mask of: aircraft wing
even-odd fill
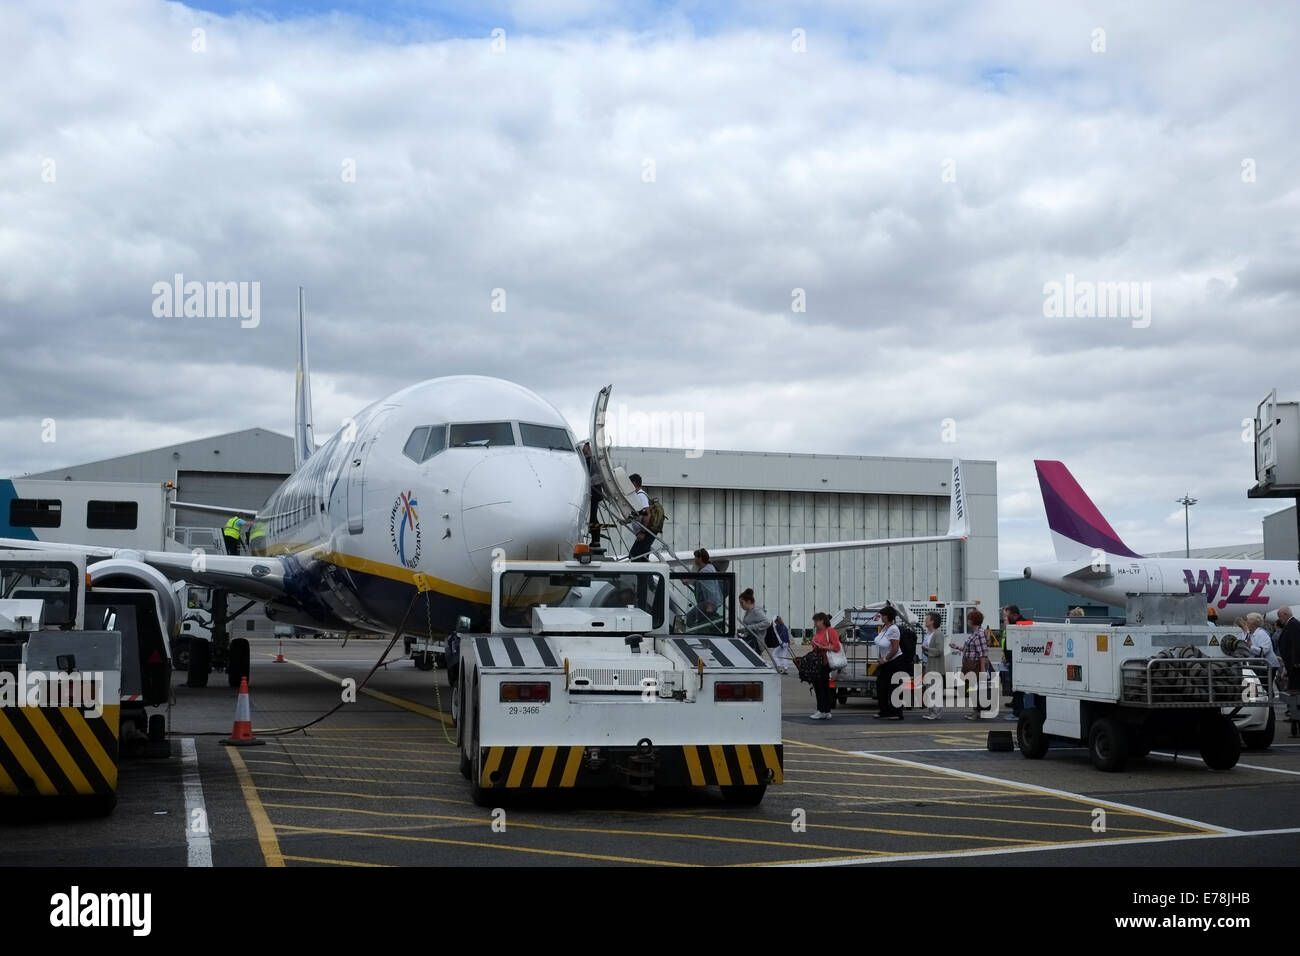
[[[137,561],[155,568],[169,579],[202,586],[220,588],[261,601],[275,600],[286,597],[286,570],[283,559],[237,555],[214,555],[181,551],[153,551],[79,545],[21,539],[0,538],[0,549],[75,552],[92,559],[114,558]]]
[[[727,548],[708,548],[710,559],[731,561],[749,559],[760,559],[774,557],[793,557],[798,554],[812,554],[851,550],[857,550],[905,545],[914,545],[959,540],[966,536],[945,534],[931,536],[877,539],[866,539],[811,543],[800,543]],[[674,561],[689,563],[693,557],[693,551],[674,552]]]
[[[174,501],[168,501],[169,506],[175,509],[186,509],[200,512],[217,514],[229,517],[233,515],[250,518],[254,518],[259,514],[256,510],[214,505]]]
[[[708,547],[710,558],[727,561],[776,557],[792,557],[797,553],[809,554],[963,540],[969,536],[969,518],[963,474],[960,459],[953,459],[949,478],[950,492],[950,519],[947,534],[899,538],[866,539],[828,542],[779,544],[730,548]],[[608,384],[598,392],[593,407],[591,419],[591,437],[594,458],[601,473],[607,497],[622,496],[622,507],[616,509],[625,514],[632,509],[631,485],[622,469],[614,467],[607,454],[609,443],[605,433],[606,411],[612,389]],[[690,564],[693,558],[693,550],[673,553],[672,561]]]

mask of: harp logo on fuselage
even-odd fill
[[[399,493],[390,512],[390,536],[394,550],[401,564],[409,568],[417,567],[420,559],[422,538],[418,514],[415,509],[419,502],[413,496],[413,491]]]

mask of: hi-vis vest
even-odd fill
[[[224,527],[224,536],[230,538],[239,539],[240,533],[236,523],[240,520],[237,516],[229,518]]]

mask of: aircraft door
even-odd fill
[[[1147,580],[1146,589],[1147,593],[1156,594],[1164,593],[1162,572],[1157,563],[1153,561],[1147,563]]]
[[[347,484],[347,509],[349,534],[358,534],[364,531],[364,515],[366,475],[366,466],[374,445],[382,430],[380,426],[390,411],[385,409],[378,414],[362,429],[354,446],[348,453],[345,469]]]

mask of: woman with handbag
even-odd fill
[[[812,639],[812,650],[808,653],[818,657],[822,666],[816,669],[811,680],[816,697],[817,711],[809,715],[809,719],[825,720],[832,717],[831,711],[834,706],[834,693],[829,686],[830,668],[827,659],[829,654],[844,654],[838,634],[831,624],[830,616],[823,612],[817,612],[812,619],[817,630]]]
[[[779,642],[773,632],[770,645],[768,643],[768,636],[773,623],[764,609],[756,605],[756,599],[752,589],[745,589],[738,597],[739,605],[744,613],[740,625],[740,637],[761,657],[765,652],[777,663],[769,648],[778,646]],[[780,673],[786,672],[779,664],[777,668]]]
[[[978,682],[983,674],[990,669],[988,654],[989,647],[987,633],[983,625],[983,613],[973,608],[967,615],[967,623],[971,630],[970,636],[962,647],[952,642],[949,646],[953,650],[960,650],[962,655],[962,672],[968,683],[967,692],[970,696],[973,706],[971,713],[965,716],[969,720],[979,719],[978,694]]]
[[[893,676],[902,664],[901,633],[896,623],[897,613],[893,606],[887,605],[878,613],[887,626],[876,635],[875,642],[877,653],[877,664],[875,672],[875,681],[878,709],[874,719],[904,720],[902,709],[894,705],[892,698],[894,690]]]

